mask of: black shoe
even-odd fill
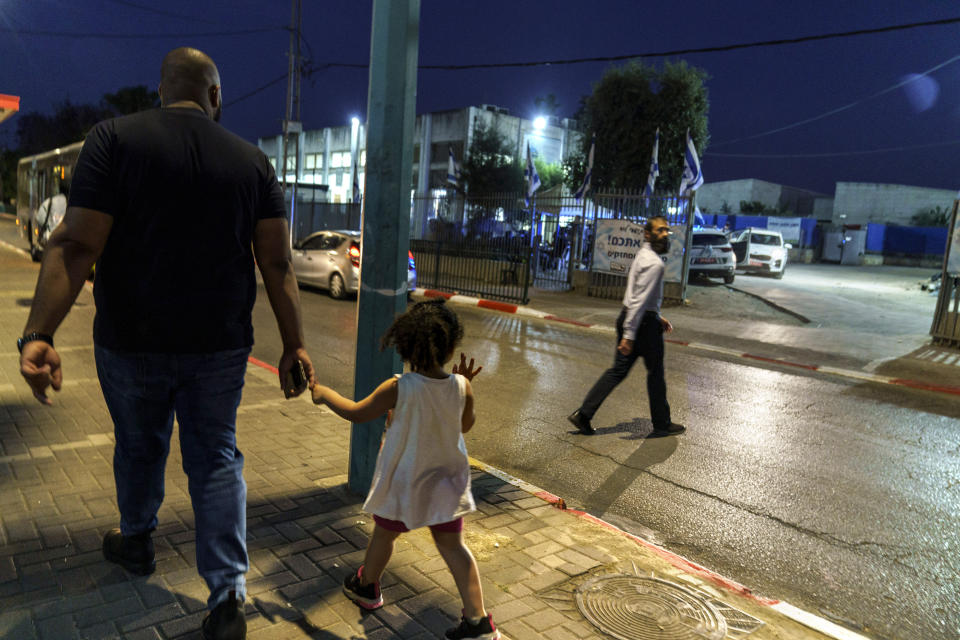
[[[595,429],[591,425],[590,419],[584,416],[579,409],[568,416],[568,421],[576,427],[582,433],[586,435],[592,435],[596,433]]]
[[[459,626],[449,629],[445,633],[445,637],[449,640],[464,640],[468,639],[491,640],[499,640],[501,635],[492,621],[492,614],[489,614],[485,617],[480,619],[479,623],[475,625],[470,623],[465,617],[462,617]]]
[[[343,593],[354,602],[365,609],[370,610],[376,609],[383,606],[383,600],[380,588],[378,582],[373,582],[367,585],[363,586],[360,579],[363,567],[361,566],[357,573],[348,575],[344,580],[343,587]]]
[[[685,432],[686,429],[683,425],[671,422],[665,428],[655,428],[651,434],[651,437],[661,437],[679,434]]]
[[[120,528],[114,528],[104,536],[102,549],[105,558],[109,561],[120,565],[130,572],[139,575],[148,575],[153,573],[156,567],[154,547],[150,531],[132,536],[123,536]]]
[[[244,640],[246,636],[246,623],[242,601],[237,598],[236,591],[230,591],[227,599],[218,604],[204,619],[202,625],[202,632],[204,640]]]

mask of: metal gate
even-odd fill
[[[673,229],[674,241],[682,243],[683,249],[681,253],[683,263],[679,281],[665,281],[664,299],[676,302],[684,299],[687,276],[686,257],[689,251],[689,242],[693,216],[687,213],[695,206],[692,198],[660,195],[645,196],[639,191],[625,191],[613,193],[599,193],[594,195],[590,207],[592,214],[586,229],[579,261],[587,266],[589,273],[587,283],[588,295],[601,298],[616,299],[623,298],[627,276],[596,270],[593,252],[595,245],[597,221],[604,219],[626,220],[643,225],[650,217],[659,216],[664,217]]]
[[[930,333],[935,344],[955,347],[960,346],[960,238],[958,234],[957,224],[959,200],[954,202],[951,215],[948,238],[941,275],[941,283],[938,300]]]

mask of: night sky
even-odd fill
[[[706,181],[753,177],[832,194],[837,181],[887,182],[948,189],[960,189],[960,23],[831,40],[681,56],[708,73],[710,145],[702,159]],[[0,0],[0,92],[21,96],[21,111],[51,112],[59,101],[94,102],[123,86],[143,84],[156,88],[162,56],[175,46],[192,45],[212,55],[220,70],[226,107],[222,124],[249,140],[279,132],[287,86],[284,79],[249,97],[238,99],[286,74],[290,1],[281,0]],[[426,65],[531,61],[634,54],[782,39],[958,17],[960,3],[931,0],[821,0],[793,3],[752,0],[679,3],[487,0],[482,2],[422,0],[419,62]],[[367,63],[372,1],[323,2],[304,0],[304,54],[312,72],[303,82],[302,119],[307,129],[348,123],[351,116],[366,113],[367,70],[323,66],[332,63]],[[514,115],[535,117],[534,99],[553,92],[560,105],[559,117],[572,116],[580,100],[611,62],[511,69],[421,70],[418,77],[417,113],[488,103],[508,107]],[[0,145],[15,146],[16,116],[0,125]],[[849,109],[781,132],[740,141],[853,104]],[[955,57],[959,59],[904,86],[881,93],[915,74],[920,74]]]

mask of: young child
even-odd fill
[[[470,470],[463,435],[475,422],[473,395],[470,382],[483,367],[474,368],[473,358],[468,365],[463,354],[450,375],[442,369],[451,360],[464,332],[456,314],[440,300],[418,303],[395,320],[382,339],[381,349],[394,346],[409,365],[411,372],[384,381],[371,395],[357,402],[349,400],[327,387],[318,384],[312,387],[313,402],[329,406],[339,416],[360,424],[392,412],[376,464],[372,485],[362,509],[373,514],[375,526],[361,569],[346,578],[342,589],[347,597],[368,610],[383,606],[379,582],[400,533],[428,525],[438,550],[452,574],[464,604],[460,625],[446,631],[446,638],[496,640],[502,637],[484,607],[477,563],[462,539],[463,516],[476,509],[470,487]]]

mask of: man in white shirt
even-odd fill
[[[586,436],[596,433],[590,421],[605,399],[627,375],[637,359],[643,357],[647,372],[647,388],[654,431],[651,435],[659,437],[682,433],[686,428],[671,421],[664,374],[664,348],[663,333],[672,331],[672,324],[660,315],[663,292],[664,265],[661,256],[669,252],[670,230],[665,218],[657,216],[649,219],[644,228],[645,242],[636,255],[629,270],[622,310],[616,322],[617,342],[614,365],[606,371],[590,390],[579,409],[568,416],[568,420]]]

